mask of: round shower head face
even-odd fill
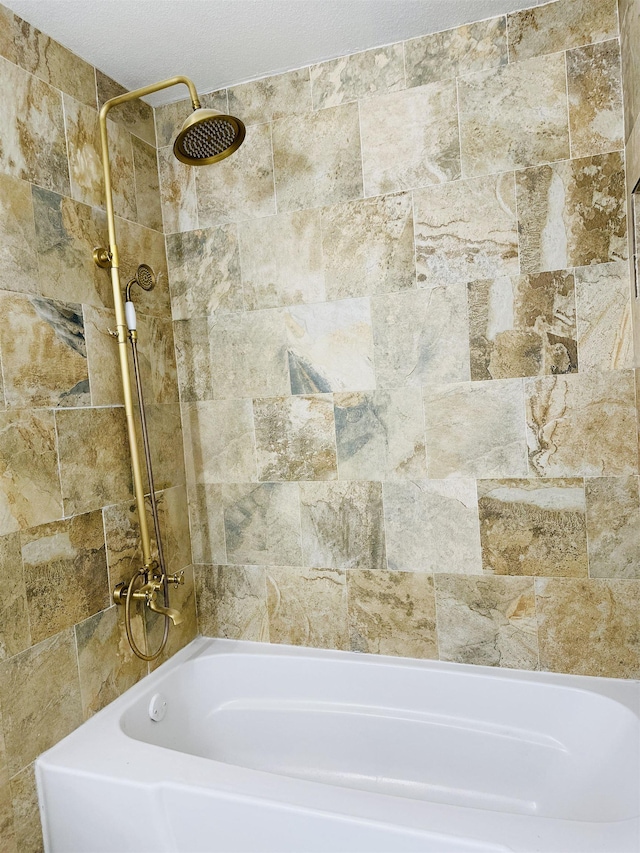
[[[195,110],[185,122],[174,143],[173,150],[178,160],[190,165],[205,165],[217,162],[227,157],[239,148],[245,137],[245,127],[242,121],[234,117],[223,114],[215,110],[199,108]]]
[[[143,290],[148,291],[152,290],[156,283],[156,278],[152,268],[146,264],[140,264],[137,271],[136,278],[137,283]]]

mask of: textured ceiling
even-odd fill
[[[4,5],[130,89],[177,74],[192,76],[199,90],[205,92],[380,45],[398,41],[537,4],[536,0],[4,0]],[[148,99],[156,105],[183,96],[172,89]]]

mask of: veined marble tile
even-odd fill
[[[138,353],[145,403],[177,403],[179,399],[173,333],[171,320],[139,313],[137,317],[138,325]]]
[[[540,664],[543,669],[584,675],[629,678],[639,678],[640,645],[637,627],[640,602],[640,584],[631,580],[557,578],[559,579],[536,579],[536,602],[540,648]]]
[[[350,570],[347,575],[349,628],[352,651],[419,658],[438,658],[436,628],[435,595],[433,579],[430,575],[405,572]]]
[[[254,566],[196,565],[196,581],[198,624],[201,632],[206,636],[255,641],[269,641],[269,632],[267,605],[266,574],[264,567]]]
[[[317,567],[381,569],[386,567],[384,525],[382,495],[382,484],[378,482],[352,481],[335,482],[309,482],[300,484],[302,531],[302,546],[305,565]]]
[[[33,293],[38,292],[38,262],[35,243],[34,219],[31,188],[28,183],[7,175],[0,175],[0,287],[5,290]]]
[[[104,206],[103,172],[98,114],[96,110],[76,100],[68,95],[64,95],[63,99],[67,148],[70,172],[71,194],[75,200],[91,206]]]
[[[223,226],[168,235],[166,240],[171,294],[172,316],[175,321],[243,309],[243,299],[237,233],[235,225]]]
[[[418,86],[440,80],[497,67],[507,63],[506,17],[496,17],[405,41],[405,57],[407,80],[407,87]]]
[[[276,120],[292,115],[306,113],[311,110],[311,88],[309,76],[309,68],[305,67],[280,74],[269,76],[230,87],[228,93],[229,113],[241,119],[246,125],[259,124]]]
[[[198,221],[201,228],[275,214],[274,173],[270,123],[248,127],[243,145],[232,155],[219,163],[194,169],[196,176]]]
[[[227,563],[224,522],[224,507],[223,492],[224,486],[220,484],[207,484],[188,487],[189,518],[190,524],[192,550],[194,563]]]
[[[462,77],[458,82],[459,115],[462,174],[467,177],[489,174],[569,158],[569,128],[564,55],[559,53],[551,56],[535,58]]]
[[[362,298],[288,308],[285,315],[291,392],[297,394],[351,390],[362,390],[375,388],[375,380],[373,360],[373,339],[369,299]]]
[[[548,377],[525,380],[526,414],[530,473],[535,476],[549,477],[594,476],[622,476],[638,472],[634,381],[633,370],[622,371],[580,373],[575,376]]]
[[[501,380],[489,382],[470,382],[429,386],[424,389],[424,396],[428,474],[430,478],[463,477],[487,478],[527,476],[527,468],[523,388],[520,380]]]
[[[109,334],[109,329],[115,329],[115,312],[110,310],[83,305],[84,328],[92,406],[124,405],[117,341]]]
[[[159,173],[156,148],[132,135],[131,140],[132,145],[135,181],[136,218],[142,225],[162,232],[163,225],[159,181]]]
[[[402,42],[352,54],[311,66],[310,71],[314,110],[335,106],[350,101],[355,101],[377,93],[397,91],[405,88],[405,79],[403,49]]]
[[[325,298],[325,275],[323,270],[321,218],[319,210],[301,210],[239,223],[238,229],[245,306],[250,310],[306,303],[324,302]]]
[[[196,190],[196,169],[177,160],[173,153],[172,146],[158,149],[158,161],[161,202],[164,230],[168,234],[198,229],[198,206]]]
[[[584,483],[582,479],[555,479],[551,480],[517,479],[511,480],[486,480],[478,482],[478,499],[483,570],[497,575],[558,576],[586,577],[588,573]]]
[[[617,478],[590,478],[585,481],[587,518],[587,531],[589,546],[589,577],[640,578],[640,507],[639,485],[637,475]]]
[[[520,255],[522,272],[530,273],[627,259],[627,235],[624,166],[622,155],[617,152],[522,170],[516,173],[520,242]]]
[[[491,278],[500,275],[515,275],[519,272],[515,182],[513,173],[507,173],[502,175],[488,176],[420,190],[414,193],[417,274],[419,288]]]
[[[638,72],[640,65],[640,8],[635,0],[619,0],[618,6],[621,52],[624,59],[622,63],[622,79],[624,98],[625,140],[628,141],[637,118],[640,113],[640,82]]]
[[[466,289],[464,283],[452,283],[445,287],[434,287],[421,291],[391,294],[371,299],[376,375],[378,388],[395,388],[403,386],[420,386],[433,381],[463,381],[469,379],[469,343],[467,319]]]
[[[0,537],[0,581],[3,591],[3,598],[0,607],[0,661],[4,661],[30,647],[32,643],[28,614],[26,589],[24,580],[19,533],[14,533]],[[3,749],[0,744],[0,782],[2,781],[3,759]]]
[[[504,276],[490,280],[472,282],[468,286],[469,316],[469,334],[471,353],[471,379],[476,380],[495,379],[576,372],[578,368],[578,353],[574,276],[572,272],[558,271],[529,276]]]
[[[267,599],[269,622],[269,636],[271,642],[310,647],[348,650],[349,640],[347,618],[347,592],[346,571],[339,569],[272,567],[267,570]]]
[[[576,270],[576,289],[579,361],[581,370],[592,369],[608,370],[629,368],[633,366],[633,346],[631,316],[631,298],[628,262],[623,261],[616,263],[587,266]]]
[[[420,388],[404,388],[386,391],[339,393],[334,396],[338,468],[340,479],[355,480],[379,480],[426,477],[426,465],[423,415]]]
[[[109,114],[112,120],[124,126],[130,132],[142,139],[149,144],[155,146],[155,134],[153,108],[143,100],[134,100],[114,107]],[[124,87],[100,71],[96,68],[96,84],[98,99],[98,109],[100,109],[107,100],[120,95],[127,91]]]
[[[498,666],[532,670],[538,669],[538,643],[533,579],[504,577],[467,577],[459,575],[437,575],[435,579],[439,651],[441,660],[488,666]]]
[[[183,405],[183,416],[187,453],[191,458],[188,463],[188,480],[193,483],[248,482],[257,480],[254,425],[251,400],[241,399],[195,402]]]
[[[176,356],[176,363],[180,396],[183,402],[207,399],[212,398],[211,383],[211,368],[209,355],[208,320],[203,317],[190,320],[176,321],[173,326]]]
[[[0,341],[5,400],[8,406],[58,406],[63,407],[86,406],[90,404],[89,379],[82,306],[0,291],[0,309],[5,319],[0,329]]]
[[[351,202],[322,209],[322,250],[326,281],[328,300],[373,295],[416,288],[412,202],[410,195],[403,193]]]
[[[453,480],[426,480],[384,483],[384,506],[387,542],[387,557],[389,570],[438,573],[479,574],[482,570],[476,487],[474,480],[460,478]]]
[[[189,97],[181,100],[159,106],[154,109],[154,114],[156,130],[156,147],[160,149],[172,145],[185,120],[190,116],[193,111],[191,101]],[[227,115],[228,111],[227,89],[205,94],[199,93],[202,106],[209,109],[214,109]]]
[[[328,205],[363,197],[361,152],[358,107],[355,102],[304,115],[289,117],[273,123],[273,156],[278,212]]]
[[[41,853],[44,846],[42,834],[42,828],[34,766],[33,762],[10,780],[10,784],[15,830],[15,837],[18,849],[22,853]]]
[[[623,149],[624,145],[624,124],[619,42],[616,38],[603,43],[583,47],[566,52],[571,142],[571,153],[574,158]]]
[[[512,13],[507,16],[508,35],[510,62],[514,62],[533,56],[552,53],[578,46],[602,41],[616,37],[618,32],[616,8],[615,0],[560,0],[554,2]]]
[[[360,102],[360,121],[362,140],[362,160],[365,195],[372,196],[452,181],[460,176],[460,152],[455,81],[444,81],[406,90],[377,96]]]
[[[116,217],[116,223],[120,253],[120,278],[123,286],[137,274],[138,265],[142,262],[151,266],[156,276],[156,285],[151,291],[147,292],[137,287],[133,290],[137,312],[150,315],[171,318],[171,308],[167,262],[165,250],[165,239],[162,233],[145,227],[132,221]],[[101,273],[106,276],[105,270]]]

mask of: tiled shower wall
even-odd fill
[[[115,346],[106,329],[114,326],[110,279],[92,261],[92,247],[107,244],[96,107],[121,90],[115,83],[0,6],[0,564],[0,851],[28,853],[42,849],[32,762],[42,752],[142,677],[148,668],[129,652],[119,612],[111,605],[110,588],[137,568],[137,538],[130,468]],[[131,275],[140,262],[150,263],[163,277],[153,294],[135,293],[140,310],[141,354],[158,475],[159,499],[171,568],[190,567],[191,560],[177,384],[156,160],[154,120],[151,108],[138,103],[116,114],[109,128],[124,276]],[[182,632],[172,632],[169,654],[196,633],[191,570],[179,604],[190,615]],[[160,623],[149,624],[152,644],[157,642]]]
[[[537,8],[343,58],[214,93],[207,102],[246,121],[247,141],[233,157],[207,170],[187,169],[171,157],[171,135],[190,107],[184,101],[156,111],[160,169],[185,446],[199,625],[204,634],[493,665],[625,677],[640,676],[640,519],[636,406],[627,239],[623,112],[616,0],[560,0]]]

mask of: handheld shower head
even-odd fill
[[[149,291],[153,289],[157,281],[156,276],[152,268],[146,264],[140,264],[137,269],[136,276],[129,281],[125,289],[125,300],[127,303],[131,302],[131,288],[135,283],[144,290]]]
[[[239,148],[245,137],[245,125],[238,119],[211,109],[197,108],[185,121],[174,143],[173,150],[177,159],[189,165],[205,165],[217,162],[227,157]]]

